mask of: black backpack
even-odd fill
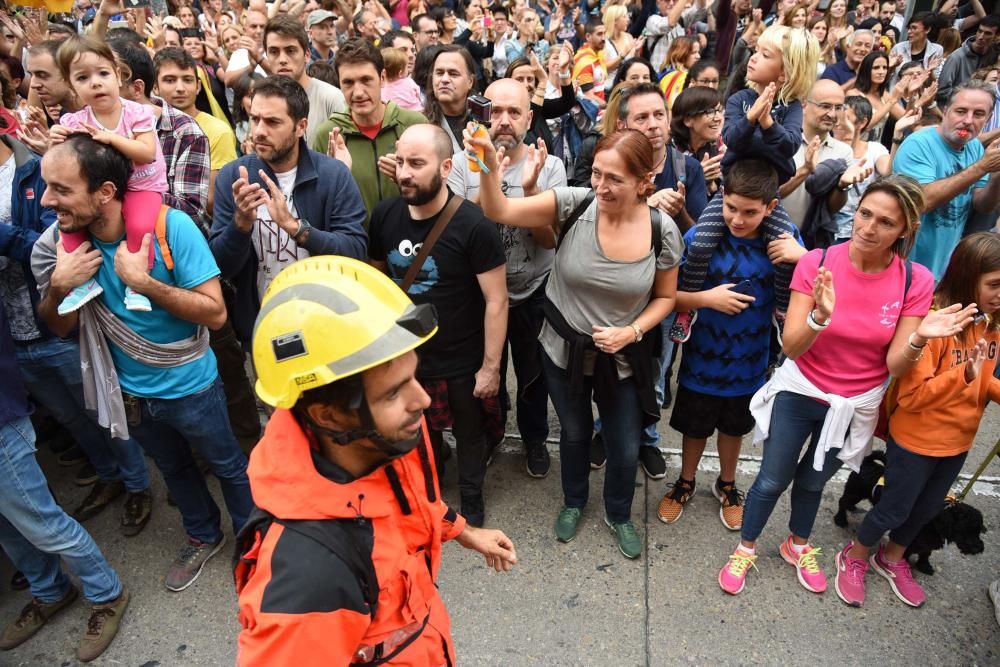
[[[594,200],[595,196],[595,192],[591,189],[586,196],[577,206],[563,224],[561,228],[557,242],[556,251],[560,248],[563,240],[567,235],[569,231]],[[651,235],[651,247],[654,251],[654,258],[658,258],[662,251],[662,214],[657,208],[651,208],[652,213],[651,216],[652,230]]]

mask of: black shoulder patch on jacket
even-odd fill
[[[271,558],[271,578],[264,590],[261,603],[261,611],[267,613],[302,614],[316,612],[326,613],[342,610],[355,611],[367,615],[372,613],[366,598],[363,584],[349,566],[342,558],[313,539],[286,526],[278,540]]]

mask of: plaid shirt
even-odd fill
[[[194,119],[168,105],[163,103],[157,130],[167,168],[169,191],[164,194],[164,203],[188,214],[207,236],[210,220],[207,213],[210,164],[208,139]]]

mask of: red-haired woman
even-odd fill
[[[484,150],[484,162],[491,172],[481,174],[480,202],[486,215],[498,223],[527,228],[556,226],[562,238],[546,288],[546,320],[540,335],[546,384],[561,424],[560,449],[564,503],[555,524],[556,538],[565,543],[573,539],[589,493],[589,445],[593,430],[592,400],[597,404],[608,457],[604,489],[605,521],[616,536],[619,548],[626,557],[637,558],[643,550],[631,518],[639,445],[644,427],[657,421],[660,411],[655,399],[652,360],[657,325],[673,310],[679,264],[683,248],[681,233],[670,218],[647,206],[646,199],[652,192],[653,149],[646,136],[635,130],[618,130],[596,144],[590,188],[556,188],[532,197],[508,199],[503,193],[497,167],[504,162],[487,138],[474,138],[466,131],[466,148]],[[542,166],[537,159],[524,167],[526,173]]]

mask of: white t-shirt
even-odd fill
[[[786,197],[781,202],[794,224],[801,229],[812,197],[807,193],[804,182]],[[849,164],[853,163],[853,151],[849,145],[829,136],[820,146],[817,164],[826,160],[835,159],[845,159]],[[794,157],[796,169],[805,163],[805,150],[808,142],[804,139]]]
[[[874,168],[881,157],[890,154],[882,143],[869,141],[866,146],[865,165],[873,168],[872,174],[865,180],[849,189],[847,201],[844,206],[835,216],[838,225],[837,238],[850,238],[853,228],[853,218],[865,190],[878,175]],[[853,167],[859,160],[855,159],[850,163]]]
[[[346,100],[339,88],[318,79],[311,78],[306,91],[309,103],[308,122],[306,130],[306,145],[312,148],[316,132],[322,123],[329,119],[332,114],[346,111]]]
[[[242,48],[235,51],[230,58],[226,72],[230,72],[247,69],[250,65],[249,54],[247,49]],[[268,76],[266,72],[259,64],[255,69],[255,73],[265,77]]]
[[[299,247],[289,234],[278,226],[272,219],[266,205],[260,205],[257,210],[257,217],[252,230],[252,243],[258,259],[257,277],[258,296],[262,299],[267,288],[271,282],[283,268],[309,256],[308,251]],[[298,216],[292,195],[297,172],[297,167],[289,171],[276,174],[279,188],[285,197],[290,214],[294,217]]]

